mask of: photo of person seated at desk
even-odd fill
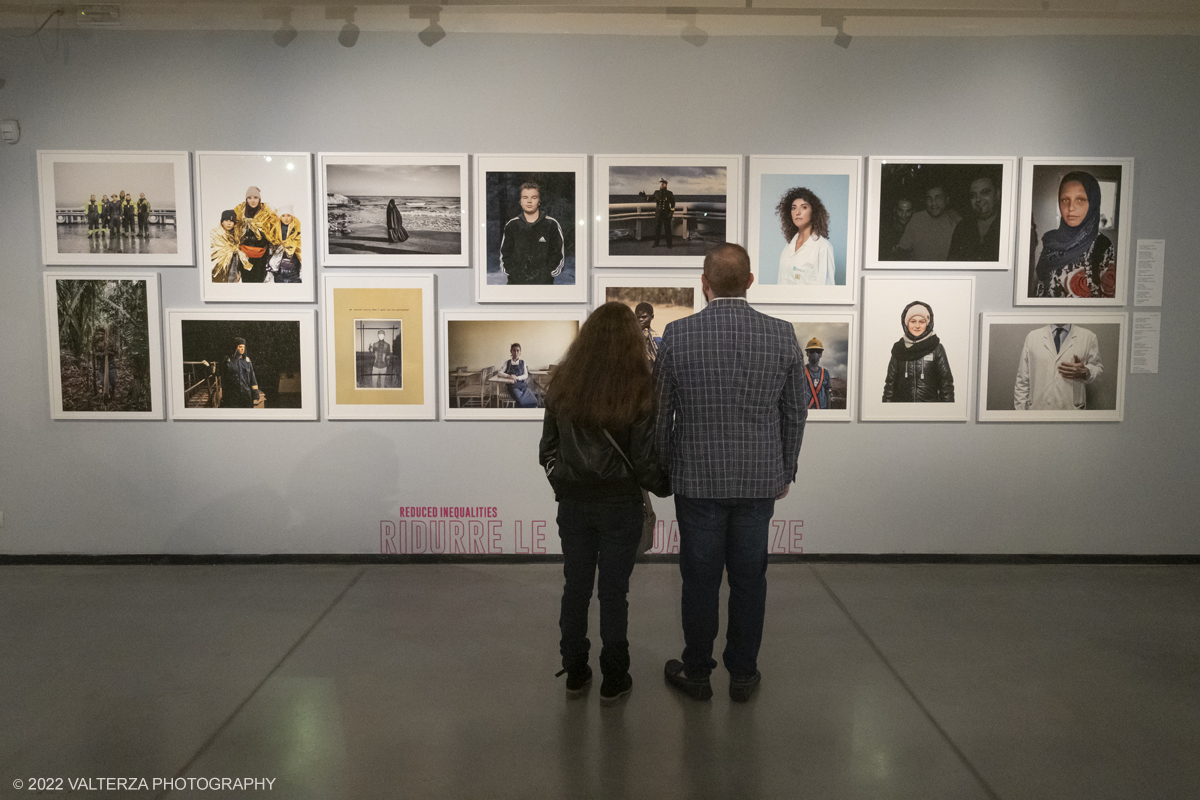
[[[521,358],[521,344],[513,343],[510,349],[511,359],[503,363],[498,369],[497,374],[493,379],[509,384],[507,388],[517,408],[538,408],[537,396],[529,384],[530,376],[525,363]]]

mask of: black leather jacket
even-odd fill
[[[655,452],[655,416],[648,412],[628,430],[610,432],[633,465],[633,475],[602,430],[578,428],[567,419],[560,417],[550,408],[546,408],[539,450],[539,460],[554,491],[556,500],[571,499],[596,501],[641,500],[641,487],[663,497],[669,494],[669,480]]]
[[[954,402],[954,389],[953,378],[944,348],[940,343],[925,357],[910,361],[891,356],[883,393],[883,402]]]

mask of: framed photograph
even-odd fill
[[[588,229],[587,220],[587,155],[484,155],[476,157],[475,220],[479,228],[475,266],[476,302],[587,302],[586,258]]]
[[[194,262],[190,172],[187,152],[181,151],[38,151],[39,193],[43,262],[47,265],[193,266]]]
[[[1130,271],[1129,259],[1134,163],[1133,158],[1022,158],[1021,206],[1014,302],[1018,305],[1061,305],[1124,306]]]
[[[556,367],[577,335],[585,316],[583,309],[497,312],[442,311],[441,392],[444,420],[474,419],[541,420],[544,414],[545,392]]]
[[[162,419],[164,407],[162,395],[162,363],[158,274],[153,273],[90,271],[47,271],[44,283],[52,419]]]
[[[167,310],[171,417],[175,419],[281,420],[317,420],[318,404],[314,311],[309,310],[275,311],[231,309],[219,311],[205,310]]]
[[[248,152],[196,152],[195,157],[197,218],[204,257],[200,258],[201,295],[205,302],[315,302],[315,285],[311,158],[310,153]]]
[[[663,330],[671,322],[700,311],[705,304],[699,277],[679,272],[659,273],[640,271],[617,271],[608,270],[594,272],[593,308],[608,302],[622,302],[635,312],[646,340],[647,357],[651,362],[655,361]]]
[[[983,421],[1014,422],[1048,421],[1065,422],[1122,421],[1126,368],[1126,313],[1072,313],[1043,314],[986,313],[981,315],[981,357],[978,420]]]
[[[855,303],[861,236],[861,157],[750,156],[748,250],[755,279],[748,292],[748,299],[755,303],[848,304]]]
[[[704,254],[716,244],[741,242],[741,179],[742,157],[738,155],[694,155],[680,156],[594,155],[596,228],[594,262],[597,267],[702,267]]]
[[[1013,221],[1016,205],[1015,181],[1016,159],[1009,157],[970,158],[962,157],[887,157],[869,158],[865,268],[870,269],[910,269],[1007,270],[1012,266]]]
[[[851,421],[857,397],[855,381],[856,372],[857,335],[854,314],[779,314],[773,315],[792,324],[805,358],[804,380],[808,399],[808,421]]]
[[[318,166],[322,251],[322,266],[343,267],[468,266],[468,155],[461,154],[318,153]]]
[[[968,421],[974,326],[974,276],[914,278],[864,277],[860,419],[864,421]]]
[[[434,275],[426,273],[394,277],[374,275],[324,275],[324,381],[326,417],[330,419],[436,419]]]

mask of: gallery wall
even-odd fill
[[[1131,237],[1168,240],[1159,374],[1128,376],[1123,423],[813,423],[806,432],[798,484],[778,507],[772,545],[807,553],[1200,553],[1196,399],[1200,392],[1200,279],[1191,245],[1200,208],[1200,154],[1193,139],[1200,122],[1200,45],[1194,37],[864,38],[843,51],[826,38],[712,38],[699,49],[677,38],[453,34],[431,49],[409,34],[363,34],[354,49],[341,48],[331,34],[304,33],[284,50],[265,33],[117,31],[67,35],[61,43],[6,40],[1,60],[0,118],[20,119],[22,140],[0,154],[0,553],[378,553],[432,506],[468,523],[466,538],[507,551],[557,552],[553,499],[535,458],[541,425],[534,422],[345,422],[51,421],[37,210],[37,149],[124,149],[546,153],[1047,156],[1131,156],[1137,159]],[[160,267],[163,309],[202,307],[197,269]],[[1013,272],[976,273],[976,312],[1012,311]],[[438,309],[475,309],[469,269],[436,269]],[[669,532],[671,504],[657,504]]]

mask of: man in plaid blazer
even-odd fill
[[[753,280],[748,253],[739,245],[725,244],[711,250],[705,258],[702,285],[709,306],[699,313],[666,325],[655,364],[659,404],[656,446],[670,474],[680,533],[680,568],[683,580],[682,615],[685,643],[682,659],[666,662],[666,680],[698,700],[711,699],[710,672],[718,663],[711,657],[719,623],[719,593],[724,569],[729,569],[728,637],[722,660],[730,675],[730,697],[747,701],[762,678],[756,666],[765,610],[768,533],[776,499],[783,499],[795,477],[807,413],[802,356],[791,324],[754,311],[744,297]]]

